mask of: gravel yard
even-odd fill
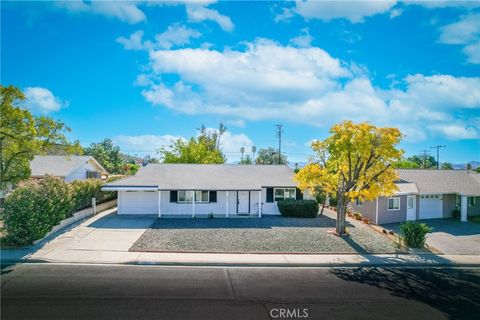
[[[206,252],[255,253],[394,253],[400,251],[392,241],[360,222],[354,221],[348,221],[348,228],[351,236],[340,238],[330,233],[335,226],[335,213],[328,211],[321,217],[313,219],[289,218],[282,217],[242,218],[189,219],[183,218],[157,219],[134,244],[129,251],[158,252]]]

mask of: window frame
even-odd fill
[[[177,203],[183,203],[181,204],[188,203],[193,203],[193,200],[195,200],[195,203],[209,203],[210,201],[210,192],[205,190],[178,190],[177,193]],[[184,193],[186,199],[187,193],[193,194],[191,200],[181,200],[180,197],[182,193]],[[204,193],[208,196],[206,200],[201,200],[202,196]],[[197,193],[200,193],[200,200],[198,200]]]
[[[472,197],[467,197],[467,206],[470,207],[476,206],[476,199],[473,195]]]
[[[296,198],[296,191],[297,191],[295,187],[287,187],[283,188],[279,187],[281,188],[274,188],[273,193],[273,201],[275,202],[283,200],[295,200]],[[283,190],[283,195],[282,199],[277,199],[276,195],[276,191],[279,190]],[[290,190],[291,192],[293,189],[293,197],[285,198],[286,190]]]
[[[414,209],[415,207],[415,196],[411,195],[408,195],[407,198],[407,210]],[[412,200],[412,205],[410,208],[409,200]]]
[[[400,197],[390,197],[388,198],[387,199],[387,211],[399,211],[401,207],[401,202]],[[393,200],[393,207],[390,209],[389,203],[390,205],[390,200]],[[398,208],[395,208],[395,201],[398,201]]]

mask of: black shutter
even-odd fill
[[[217,191],[209,191],[209,201],[212,203],[216,203],[217,201]]]
[[[269,203],[273,203],[273,188],[266,188],[266,202]]]
[[[299,188],[296,188],[296,200],[303,200],[303,194]]]
[[[178,199],[178,192],[176,191],[170,191],[170,200],[171,204],[172,202],[176,203]]]

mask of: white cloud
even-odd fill
[[[162,33],[155,36],[156,42],[159,48],[169,49],[175,46],[182,46],[190,43],[191,38],[198,38],[202,35],[197,31],[178,24],[175,24],[168,27],[166,31]]]
[[[388,12],[396,5],[396,1],[392,0],[386,1],[364,1],[360,0],[348,1],[314,1],[310,0],[306,1],[296,1],[295,12],[308,20],[313,19],[317,19],[325,21],[329,21],[335,19],[346,19],[353,23],[362,23],[366,17]]]
[[[287,22],[292,18],[294,17],[294,10],[293,10],[290,8],[282,8],[282,9],[281,13],[275,14],[274,19],[275,22]]]
[[[294,38],[290,39],[290,43],[291,43],[299,47],[310,47],[313,40],[313,38],[310,33],[308,28],[305,28],[301,30],[302,34]]]
[[[429,128],[442,134],[451,140],[472,139],[480,139],[480,130],[472,126],[466,126],[461,123],[460,124],[442,125],[437,125],[431,126]]]
[[[235,27],[233,23],[229,17],[221,14],[216,10],[208,8],[202,3],[191,2],[186,4],[186,7],[188,19],[191,22],[214,21],[225,31],[232,31]]]
[[[115,18],[128,23],[133,24],[147,20],[145,14],[138,7],[138,3],[134,2],[120,1],[93,1],[89,2],[77,1],[61,1],[56,3],[57,6],[66,10],[72,13],[88,13],[97,14],[112,18]]]
[[[52,112],[59,111],[62,107],[68,104],[57,97],[55,97],[51,91],[45,88],[39,87],[28,87],[24,89],[24,93],[26,98],[26,105],[30,110],[34,112],[47,113]]]
[[[447,44],[458,45],[464,46],[462,50],[466,55],[468,63],[480,64],[480,13],[473,13],[462,17],[459,21],[444,26],[440,28],[440,33],[439,42]]]
[[[140,30],[133,33],[127,38],[122,36],[117,38],[116,41],[119,43],[123,45],[124,49],[129,50],[141,50],[145,49],[145,47],[142,40],[144,32]]]

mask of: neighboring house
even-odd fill
[[[296,188],[296,184],[293,180],[293,171],[286,165],[242,165],[190,164],[150,164],[140,169],[136,175],[112,182],[103,186],[102,191],[118,191],[118,214],[155,214],[159,216],[185,216],[189,217],[215,215],[228,216],[245,215],[280,214],[276,202],[281,199],[303,199],[302,193]]]
[[[106,179],[108,176],[108,172],[91,156],[82,156],[69,155],[65,156],[37,156],[30,162],[31,176],[33,178],[39,178],[43,177],[47,174],[63,178],[67,182],[92,178]]]
[[[450,218],[454,210],[460,210],[460,221],[467,221],[467,216],[473,216],[480,215],[480,174],[472,171],[462,170],[401,169],[397,170],[400,180],[396,182],[398,190],[392,197],[379,197],[374,201],[369,201],[362,203],[357,200],[355,203],[350,204],[353,210],[360,212],[363,216],[376,223],[381,224],[413,220],[440,218]]]

